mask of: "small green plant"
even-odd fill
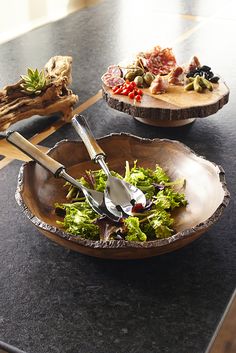
[[[42,69],[39,73],[38,69],[33,70],[33,69],[28,68],[27,73],[29,74],[27,75],[21,75],[21,77],[23,81],[21,84],[21,88],[22,87],[24,92],[28,94],[32,94],[39,95],[46,86],[47,82],[45,75],[43,70]]]

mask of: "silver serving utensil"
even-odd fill
[[[19,349],[9,344],[2,341],[0,341],[0,353],[26,353],[26,352]]]
[[[111,175],[110,171],[105,162],[105,154],[98,144],[93,135],[85,119],[82,115],[75,115],[72,119],[72,123],[75,129],[80,136],[84,143],[87,149],[91,159],[98,163],[103,170],[107,176],[107,181],[106,188],[104,192],[106,206],[110,209],[115,213],[115,209],[122,213],[123,216],[126,217],[132,214],[132,210],[135,204],[142,204],[144,207],[146,204],[146,198],[143,192],[136,187],[130,184],[125,181],[115,177]]]
[[[65,170],[65,166],[55,160],[48,155],[39,150],[37,147],[32,144],[21,135],[17,132],[9,131],[6,136],[7,141],[8,141],[31,158],[53,174],[57,178],[62,178],[64,179],[82,191],[86,199],[95,212],[101,215],[107,216],[109,218],[113,221],[118,222],[120,219],[120,217],[110,212],[105,205],[104,194],[95,190],[88,189],[68,174],[67,174]]]

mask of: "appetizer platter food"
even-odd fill
[[[133,58],[116,65],[110,65],[105,73],[101,77],[103,84],[102,89],[103,97],[109,106],[115,109],[126,113],[138,120],[146,124],[160,126],[180,126],[188,124],[192,122],[197,118],[203,118],[215,113],[228,102],[229,94],[229,89],[222,79],[214,73],[210,66],[201,63],[197,56],[193,56],[188,64],[182,65],[178,64],[171,48],[163,48],[156,46],[149,51],[137,53]]]
[[[122,133],[107,136],[99,139],[99,144],[108,156],[107,162],[114,176],[122,178],[141,189],[145,194],[147,202],[145,207],[134,206],[131,216],[122,218],[117,222],[96,213],[85,201],[84,195],[69,184],[54,176],[40,165],[32,161],[24,164],[20,170],[16,195],[16,199],[22,210],[37,229],[50,239],[63,246],[90,256],[111,259],[134,259],[151,257],[173,251],[183,247],[195,240],[205,232],[218,220],[229,201],[229,193],[227,189],[222,168],[207,160],[198,156],[186,146],[179,142],[165,139],[145,139]],[[86,187],[103,192],[106,182],[106,175],[95,167],[88,154],[82,141],[64,141],[58,143],[47,154],[66,167],[67,173],[78,180]],[[121,146],[118,151],[117,145]]]

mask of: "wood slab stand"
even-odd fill
[[[103,98],[111,108],[112,108],[130,115],[137,120],[145,124],[162,127],[175,127],[185,125],[193,122],[197,118],[201,118],[206,117],[215,113],[227,103],[229,98],[229,90],[224,82],[220,81],[219,84],[214,84],[214,88],[212,92],[206,91],[203,93],[198,93],[194,91],[185,91],[183,86],[170,86],[167,92],[162,94],[156,95],[151,94],[148,88],[143,89],[144,94],[140,103],[134,102],[126,96],[113,94],[112,89],[104,85],[102,87]]]

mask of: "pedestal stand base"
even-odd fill
[[[134,117],[134,119],[138,120],[138,121],[148,125],[160,127],[177,127],[186,125],[192,123],[197,119],[195,118],[179,120],[158,120],[150,119],[146,118]]]

